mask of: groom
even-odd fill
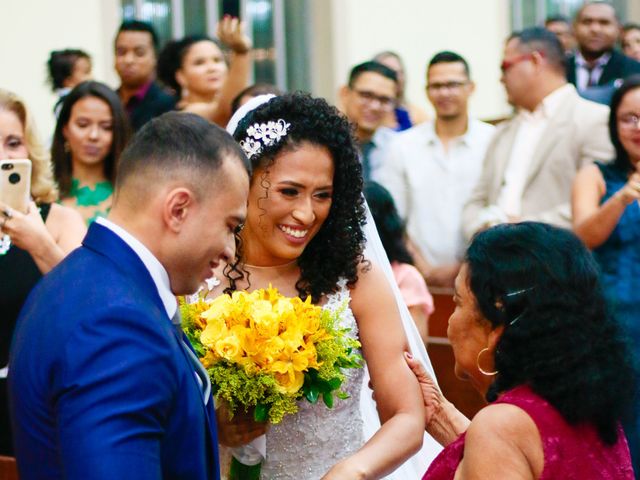
[[[215,419],[208,377],[180,333],[175,295],[192,294],[218,263],[234,257],[234,234],[245,219],[250,165],[239,147],[226,132],[193,114],[168,113],[148,123],[132,140],[121,156],[115,187],[113,207],[107,219],[100,219],[91,226],[81,248],[72,253],[33,290],[19,319],[10,356],[9,389],[17,460],[21,480],[38,479],[215,479],[219,477]]]

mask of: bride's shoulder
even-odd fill
[[[358,275],[357,280],[351,288],[351,296],[354,304],[363,303],[367,303],[371,298],[381,294],[383,295],[392,291],[384,272],[380,265],[373,261],[365,259],[358,267]]]

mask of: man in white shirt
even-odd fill
[[[431,60],[427,68],[427,96],[436,111],[436,119],[416,126],[398,135],[390,145],[388,153],[379,172],[375,178],[391,191],[401,216],[406,219],[408,232],[413,246],[416,264],[426,278],[429,286],[452,286],[466,245],[461,228],[462,209],[481,172],[482,160],[494,130],[493,126],[468,117],[468,100],[474,90],[466,60],[458,54],[444,51],[437,54]]]
[[[498,223],[528,220],[540,221],[571,228],[570,198],[571,186],[576,173],[582,166],[595,160],[607,161],[613,158],[613,151],[608,132],[608,107],[580,98],[573,86],[567,83],[565,76],[565,57],[561,45],[554,34],[542,28],[531,28],[512,34],[506,44],[502,65],[502,79],[509,101],[519,111],[514,118],[500,125],[487,151],[480,179],[463,211],[463,229],[468,239],[479,230]]]

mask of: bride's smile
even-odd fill
[[[249,212],[245,228],[242,233],[243,242],[246,247],[246,258],[248,263],[261,266],[278,265],[298,258],[322,227],[329,214],[332,202],[334,167],[333,160],[327,148],[307,142],[303,142],[292,149],[286,149],[265,167],[257,171],[252,182],[249,198]]]

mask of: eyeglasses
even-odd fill
[[[469,83],[468,81],[449,81],[451,82],[435,83],[431,83],[426,86],[427,90],[433,92],[439,92],[444,90],[448,90],[453,92],[458,91],[463,87]]]
[[[543,52],[534,51],[529,53],[523,54],[515,57],[509,60],[503,60],[500,66],[500,71],[504,74],[515,65],[524,61],[532,59],[535,53],[544,58]]]
[[[396,101],[394,98],[383,96],[381,96],[369,91],[363,90],[352,89],[356,94],[359,98],[361,102],[371,104],[377,101],[381,109],[386,110],[391,110],[396,106]]]
[[[629,130],[636,128],[640,128],[640,115],[636,114],[627,114],[617,118],[620,125],[620,127]]]

